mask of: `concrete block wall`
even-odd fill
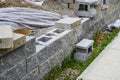
[[[73,9],[77,8],[76,7],[76,0],[56,0],[56,1],[66,8]]]
[[[32,52],[36,52],[35,51],[35,43],[34,45],[35,41],[35,38],[29,36],[29,38],[28,36],[26,40],[27,42],[28,43],[24,43],[26,44],[22,46],[13,51],[8,54],[1,57],[0,58],[0,80],[20,80],[26,73],[27,75],[27,70],[26,59],[28,55],[29,55],[29,56],[33,54],[33,53]],[[29,51],[31,50],[30,49],[32,49],[31,51],[33,51],[31,52]],[[27,47],[28,46],[30,47]],[[29,53],[26,53],[27,52]]]
[[[74,28],[69,30],[61,29],[56,28],[45,34],[41,36],[36,39],[32,37],[27,37],[27,41],[25,45],[20,47],[19,48],[4,56],[0,58],[0,80],[44,80],[44,78],[43,78],[45,75],[46,74],[57,65],[61,65],[62,61],[67,57],[70,56],[71,53],[75,47],[76,43],[82,39],[85,38],[92,38],[95,32],[99,29],[103,28],[104,26],[118,18],[118,17],[120,13],[120,5],[119,7],[120,2],[113,3],[115,4],[110,4],[108,9],[100,13],[93,18],[81,18],[81,24],[78,26]],[[108,13],[100,18],[101,14],[105,14],[103,12]],[[40,37],[47,37],[47,39],[45,38],[40,39],[42,38]],[[50,40],[46,40],[50,38]],[[112,10],[110,9],[111,7],[112,9]],[[108,20],[105,19],[107,18]],[[42,40],[44,41],[39,41]]]

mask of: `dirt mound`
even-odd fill
[[[54,0],[46,0],[42,6],[36,6],[29,3],[24,0],[0,0],[0,8],[7,7],[24,7],[29,8],[42,9],[43,10],[52,12],[57,13],[63,15],[73,16],[74,12],[74,10],[69,9],[59,3],[58,3]]]
[[[23,0],[0,0],[0,8],[7,7],[25,7],[34,8],[41,9],[41,7],[35,6],[31,4],[26,2]]]

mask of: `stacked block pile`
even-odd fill
[[[17,48],[23,45],[24,44],[25,44],[26,39],[25,35],[21,34],[14,33],[12,30],[11,26],[7,25],[5,26],[0,26],[0,57],[6,54],[11,51],[12,51]]]
[[[61,5],[67,8],[71,9],[75,9],[77,0],[57,0],[58,3],[61,3]]]

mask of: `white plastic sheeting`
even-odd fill
[[[50,27],[55,25],[55,22],[62,18],[62,16],[58,14],[45,11],[35,9],[29,8],[22,8],[17,7],[13,8],[0,8],[0,25],[6,24],[10,24],[15,26],[17,27],[16,25],[20,26],[18,27],[24,26],[22,27],[27,27],[26,25],[30,26],[28,25],[32,26],[45,28],[46,27]],[[4,24],[3,22],[4,20]]]
[[[42,5],[44,2],[44,0],[24,0],[27,2],[37,6],[42,6]]]
[[[12,29],[13,30],[26,28],[32,29],[34,29],[26,25],[17,23],[5,21],[0,21],[0,26],[9,25],[11,25]]]

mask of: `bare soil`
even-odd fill
[[[24,1],[25,0],[0,0],[0,8],[11,7],[23,7],[34,8],[41,9],[41,7],[33,5]]]
[[[73,15],[74,10],[69,9],[59,3],[58,3],[55,1],[50,0],[46,0],[43,5],[44,6],[36,6],[29,3],[24,0],[0,0],[0,8],[11,7],[25,7],[29,8],[42,9],[43,10],[52,12],[57,13],[62,15],[66,15],[71,16]]]

